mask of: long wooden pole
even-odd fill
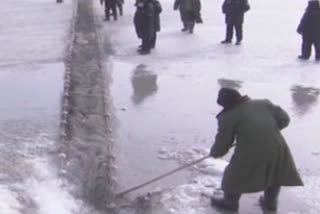
[[[150,180],[144,183],[129,189],[118,193],[117,192],[116,196],[122,196],[128,193],[141,188],[147,185],[164,178],[179,171],[188,167],[196,164],[212,156],[206,156],[199,159],[185,165],[177,168],[161,175]]]

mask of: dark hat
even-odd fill
[[[222,106],[222,107],[227,108],[231,107],[237,103],[242,97],[241,95],[237,90],[229,88],[221,88],[219,91],[218,96],[217,103]]]

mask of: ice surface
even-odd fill
[[[55,0],[1,0],[0,15],[1,22],[0,27],[0,94],[1,100],[0,109],[1,113],[0,120],[0,179],[0,214],[72,214],[80,206],[75,199],[70,196],[67,189],[63,187],[54,168],[49,164],[50,160],[48,153],[54,151],[58,132],[61,95],[63,86],[64,61],[65,48],[68,41],[69,29],[73,14],[73,0],[66,1],[62,4],[57,4]]]
[[[61,60],[64,54],[64,46],[69,31],[68,26],[70,22],[72,14],[72,0],[66,1],[62,4],[56,4],[56,1],[48,0],[27,0],[22,2],[18,0],[1,0],[0,17],[1,22],[0,33],[0,44],[1,48],[0,57],[0,65],[16,65],[19,63],[33,63],[41,61],[49,61],[49,62]]]
[[[134,2],[125,3],[125,15],[116,22],[105,22],[101,30],[105,38],[105,44],[111,42],[114,55],[107,60],[112,66],[112,74],[113,78],[112,93],[116,109],[126,108],[126,111],[117,111],[120,125],[118,142],[121,152],[118,157],[119,169],[127,169],[120,172],[124,183],[138,183],[144,178],[170,168],[170,160],[175,160],[182,165],[208,154],[208,150],[212,144],[217,127],[215,116],[221,109],[216,103],[217,90],[224,86],[232,86],[253,98],[267,98],[287,110],[291,117],[290,126],[283,132],[291,149],[298,168],[304,180],[319,174],[319,156],[311,154],[318,150],[319,133],[317,128],[319,119],[319,96],[320,74],[319,63],[314,62],[314,53],[309,61],[299,61],[296,57],[300,54],[301,38],[295,31],[308,1],[291,0],[275,1],[249,1],[252,9],[245,15],[243,44],[239,46],[232,45],[221,45],[220,41],[224,39],[225,29],[224,17],[221,11],[222,1],[202,1],[202,12],[204,24],[196,26],[194,34],[190,35],[180,32],[182,26],[178,12],[172,9],[173,1],[162,0],[163,12],[161,16],[161,31],[158,35],[157,46],[149,56],[140,56],[136,51],[140,41],[136,36],[133,24]],[[187,183],[181,186],[177,185],[169,190],[165,190],[160,196],[168,204],[156,210],[161,214],[174,212],[187,214],[196,212],[201,213],[208,205],[208,200],[201,205],[198,188],[205,192],[205,186],[193,188],[195,184]],[[157,90],[137,105],[132,99],[134,91],[130,81],[136,66],[143,64],[157,76]],[[319,204],[314,203],[311,210],[300,194],[292,194],[291,188],[285,188],[279,213],[294,213],[305,214],[319,209]],[[210,159],[192,168],[192,172],[207,173],[215,179],[211,183],[217,183],[227,162]],[[255,195],[242,203],[241,213],[262,213],[256,205],[257,196]],[[310,187],[319,192],[319,186],[306,182],[306,188],[301,189],[308,198],[312,198]],[[96,3],[96,9],[99,19],[103,19],[103,8]],[[195,153],[187,148],[203,148],[203,153]],[[168,185],[163,180],[161,187]],[[178,180],[178,174],[171,178]],[[155,206],[159,200],[154,199]],[[206,213],[214,213],[212,209]]]

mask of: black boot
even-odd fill
[[[193,34],[194,30],[195,24],[193,21],[192,23],[190,23],[189,29],[189,33],[192,34]]]
[[[308,60],[310,58],[308,57],[303,55],[299,55],[298,58],[302,60]]]
[[[275,187],[270,187],[265,190],[264,192],[264,196],[262,196],[259,198],[259,202],[262,208],[271,211],[275,211],[277,210],[278,202],[278,196],[280,192],[280,187],[278,186],[273,186]]]
[[[139,54],[141,55],[145,55],[150,54],[150,49],[140,49],[142,50],[138,50]]]
[[[241,195],[239,194],[235,194],[225,193],[223,198],[218,198],[212,197],[211,200],[211,206],[212,206],[226,210],[234,211],[238,211],[239,207],[239,200]]]
[[[230,40],[227,40],[227,39],[220,42],[223,44],[229,44],[233,41]]]
[[[259,203],[261,207],[265,210],[268,210],[273,212],[277,210],[277,202],[272,202],[274,203],[268,202],[267,203],[264,196],[261,196],[259,199]]]
[[[236,45],[241,45],[241,40],[237,40],[235,44]]]
[[[188,30],[187,24],[185,23],[183,23],[183,29],[182,27],[181,31],[184,32]]]

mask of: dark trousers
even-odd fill
[[[233,203],[238,204],[241,196],[241,194],[230,193],[226,193],[225,191],[224,196],[224,200],[228,201],[229,202],[235,204]]]
[[[155,32],[153,37],[151,38],[150,43],[150,48],[155,48],[156,45],[157,33]]]
[[[235,27],[236,34],[236,38],[238,42],[241,42],[243,38],[242,23],[228,23],[226,27],[226,41],[232,41],[233,35],[233,30]]]
[[[280,191],[280,186],[272,186],[274,187],[270,187],[265,190],[264,193],[265,202],[267,203],[276,204],[277,202]]]
[[[189,11],[184,11],[180,10],[180,16],[183,23],[183,29],[190,31],[188,32],[193,32],[195,24],[195,18],[193,12]]]
[[[313,39],[306,36],[302,36],[302,56],[305,58],[309,58],[311,55],[311,50],[313,45],[315,50],[315,55],[316,59],[320,59],[320,40],[318,39]]]
[[[119,10],[119,15],[122,16],[123,14],[123,4],[119,3],[118,2],[117,6]]]
[[[269,204],[277,204],[278,198],[280,191],[280,186],[271,186],[273,187],[268,187],[264,192],[264,194],[265,202]],[[224,195],[224,199],[232,203],[238,203],[240,199],[241,195],[239,192],[239,194],[233,193],[226,193],[225,191]]]
[[[146,51],[150,51],[151,47],[151,39],[148,37],[143,37],[142,40],[141,50]]]
[[[117,20],[117,11],[115,3],[114,5],[110,5],[105,3],[105,16],[106,20],[109,20],[110,18],[110,10],[112,11],[112,15],[114,20]]]

